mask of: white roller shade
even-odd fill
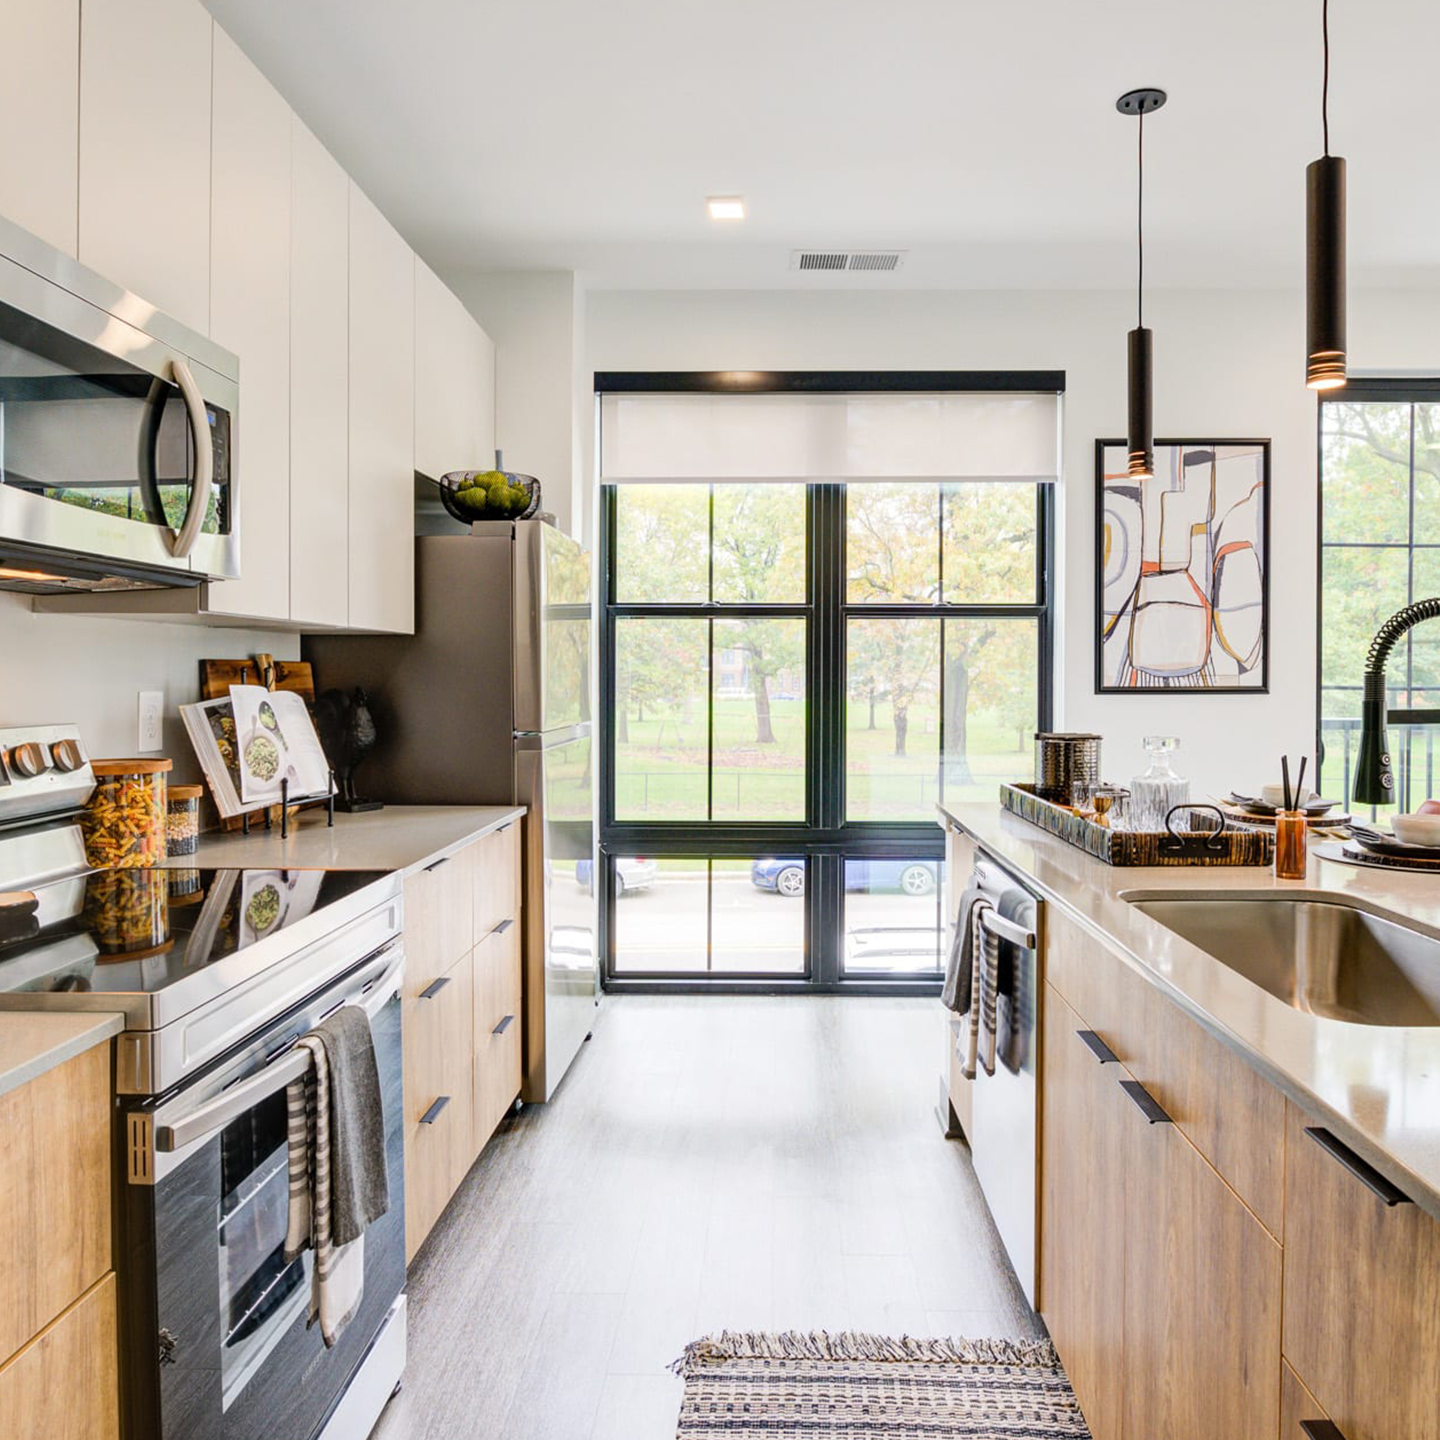
[[[605,483],[703,481],[890,480],[1055,481],[1059,474],[1059,396],[1052,393],[1014,392],[807,394],[612,394],[601,397],[601,479]]]

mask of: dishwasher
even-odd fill
[[[999,958],[996,1015],[996,1051],[993,1075],[979,1065],[974,1082],[970,1140],[975,1171],[1001,1240],[1028,1302],[1035,1305],[1038,1250],[1038,1061],[1041,931],[1044,903],[990,857],[978,853],[971,876],[989,905],[980,907],[978,924],[987,941],[997,945]]]

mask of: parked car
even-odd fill
[[[648,888],[654,881],[658,870],[658,862],[652,858],[642,857],[616,857],[616,898]],[[588,859],[577,860],[575,870],[577,883],[585,889],[592,889],[593,862]]]
[[[899,891],[907,895],[921,897],[931,894],[938,884],[939,861],[868,857],[845,860],[845,887],[847,892]],[[802,896],[805,892],[805,862],[795,857],[757,859],[752,865],[751,880],[756,887],[787,896]]]

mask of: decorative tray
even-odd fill
[[[1003,808],[1112,866],[1261,866],[1273,862],[1275,837],[1271,831],[1226,829],[1218,834],[1201,820],[1205,812],[1189,812],[1190,832],[1177,838],[1166,832],[1139,832],[1115,830],[1097,824],[1036,795],[1031,786],[1003,784],[1000,797]]]

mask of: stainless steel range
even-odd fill
[[[123,1412],[127,1440],[351,1440],[367,1435],[400,1377],[405,1355],[403,1136],[399,989],[403,965],[399,877],[380,872],[177,869],[90,870],[76,818],[94,783],[75,727],[34,727],[0,732],[0,1008],[120,1012],[127,1026],[116,1042],[115,1133]],[[307,1324],[311,1255],[284,1259],[288,1193],[285,1088],[305,1067],[293,1043],[329,1011],[350,1002],[369,1013],[380,1074],[391,1197],[390,1211],[366,1231],[364,1299],[358,1314],[330,1350]]]

